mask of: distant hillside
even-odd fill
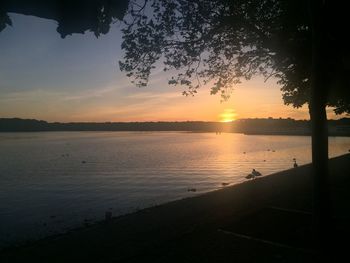
[[[259,119],[244,119],[238,120],[235,124],[235,131],[247,134],[271,134],[271,135],[275,134],[296,135],[311,135],[311,125],[310,121],[304,120],[295,120],[290,118],[286,119],[261,118]]]
[[[3,132],[24,131],[45,131],[49,130],[49,128],[50,124],[45,121],[32,119],[9,118],[8,118],[0,118],[0,131]]]
[[[50,123],[40,120],[12,118],[0,118],[0,132],[12,132],[43,131],[181,131],[216,132],[231,131],[231,123],[211,122],[190,121],[184,122],[107,122],[103,123],[85,122],[63,123],[56,122]]]
[[[242,119],[235,122],[233,128],[234,132],[238,132],[248,134],[254,134],[277,135],[311,135],[311,122],[308,120],[296,120],[289,118],[285,119],[279,118],[280,119],[266,118],[254,119]],[[328,131],[330,136],[350,136],[350,118],[343,118],[339,120],[328,120]]]
[[[0,118],[0,132],[22,132],[45,131],[180,131],[203,132],[232,132],[248,134],[283,135],[310,135],[311,131],[311,126],[310,121],[304,120],[295,120],[290,118],[284,119],[263,118],[257,119],[241,119],[230,123],[214,122],[188,121],[184,122],[111,122],[99,123],[89,122],[61,123],[57,122],[51,123],[45,121],[32,119],[8,118]],[[329,120],[329,136],[350,136],[350,118],[344,118],[339,120]]]

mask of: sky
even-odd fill
[[[167,83],[171,76],[163,73],[161,67],[156,68],[150,79],[149,86],[142,88],[136,88],[125,74],[119,70],[118,61],[124,56],[121,47],[121,30],[122,25],[119,21],[113,25],[110,32],[97,38],[90,32],[83,34],[74,34],[62,40],[56,30],[57,22],[30,16],[10,14],[13,25],[0,32],[0,117],[5,118],[14,117],[39,119],[54,122],[73,122],[136,121],[229,121],[242,118],[284,118],[309,119],[307,108],[295,109],[290,106],[283,105],[280,87],[276,83],[276,79],[271,79],[266,82],[260,77],[256,77],[251,80],[235,86],[231,98],[226,102],[220,102],[220,95],[210,95],[210,87],[201,87],[198,94],[193,97],[186,97],[181,94],[185,87],[171,87]]]

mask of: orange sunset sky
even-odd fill
[[[241,118],[265,118],[270,117],[281,118],[309,119],[307,107],[297,109],[283,105],[280,89],[275,79],[271,79],[265,83],[261,77],[256,77],[251,80],[235,86],[231,99],[221,104],[219,95],[210,95],[209,87],[202,87],[196,97],[186,97],[182,96],[183,87],[172,88],[166,83],[171,76],[162,72],[161,68],[157,68],[151,77],[149,86],[145,88],[138,88],[132,85],[127,77],[119,70],[118,61],[122,58],[120,24],[115,24],[110,33],[97,39],[90,32],[83,35],[75,34],[64,39],[60,38],[56,31],[56,24],[52,21],[29,16],[11,14],[13,26],[5,29],[0,35],[0,76],[1,80],[0,87],[0,117],[9,117],[32,118],[45,120],[66,122],[75,121],[92,121],[96,122],[111,121],[185,121],[189,120],[210,121],[229,121]],[[334,118],[333,114],[329,110],[329,117]]]

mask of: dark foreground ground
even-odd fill
[[[77,230],[67,234],[49,238],[18,248],[13,248],[2,251],[0,255],[0,262],[311,262],[318,261],[320,254],[313,244],[311,231],[312,184],[309,166],[304,166],[261,178],[196,197],[182,200],[147,209],[86,228]],[[350,154],[330,160],[332,197],[334,209],[332,229],[333,235],[328,239],[323,252],[329,250],[330,261],[339,262],[346,253],[350,230],[350,174],[348,170],[350,162]]]

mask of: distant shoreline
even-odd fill
[[[162,133],[172,132],[179,133],[216,133],[212,131],[193,131],[171,130],[141,130],[137,131],[133,130],[122,130],[124,131],[118,130],[50,130],[48,131],[0,131],[0,134],[13,133],[43,133],[66,132],[70,133],[81,132],[102,132],[125,133],[131,132],[148,133],[155,133],[153,132]],[[265,132],[261,133],[254,133],[234,132],[221,132],[224,133],[231,133],[240,134],[248,136],[260,135],[265,136],[302,136],[311,137],[311,133],[269,133]],[[350,137],[350,134],[332,134],[327,137]]]
[[[179,132],[200,132],[227,133],[242,133],[246,135],[275,135],[298,136],[311,136],[311,123],[307,120],[295,120],[290,118],[284,119],[275,119],[271,118],[259,119],[241,119],[231,122],[213,122],[197,121],[167,122],[163,121],[155,122],[105,122],[101,123],[95,122],[74,122],[68,123],[52,122],[52,123],[41,120],[13,118],[0,118],[0,132],[20,132],[71,131],[137,131],[145,131],[154,132],[158,131]],[[350,117],[337,120],[328,120],[329,136],[350,136]]]

